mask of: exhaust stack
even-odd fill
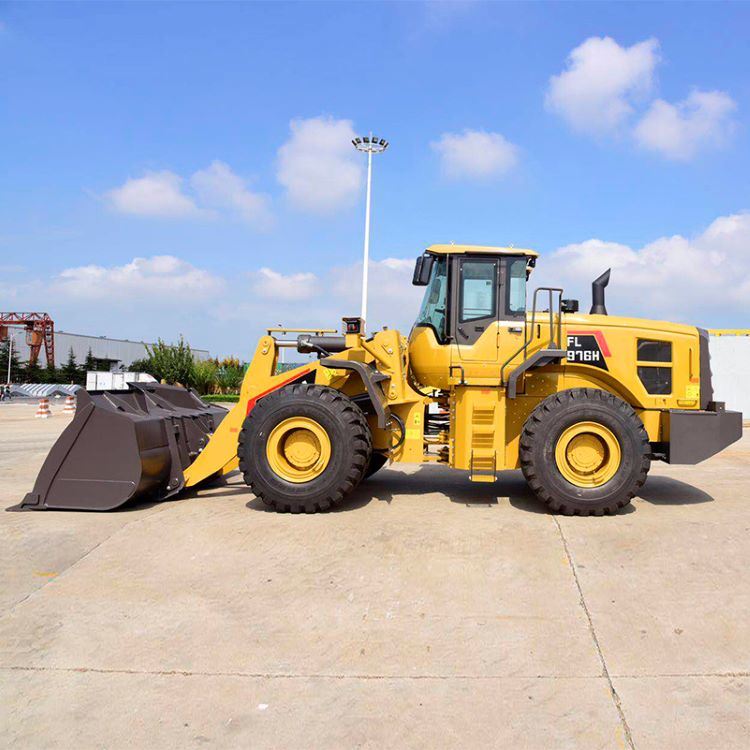
[[[589,314],[608,315],[605,305],[605,287],[609,284],[611,269],[609,269],[592,282],[592,306]]]

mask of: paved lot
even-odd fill
[[[611,518],[568,518],[549,515],[528,495],[519,472],[506,472],[495,485],[470,485],[462,475],[433,467],[383,471],[364,484],[344,510],[321,516],[288,516],[265,512],[235,476],[228,485],[172,502],[115,513],[0,513],[0,747],[171,747],[336,748],[362,747],[653,748],[747,748],[750,735],[750,433],[740,443],[699,467],[656,466],[631,512]],[[49,421],[33,420],[33,406],[0,405],[0,508],[14,504],[30,489],[45,454],[68,419],[58,412]]]

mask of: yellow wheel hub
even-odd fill
[[[616,437],[606,426],[593,422],[581,422],[569,427],[560,435],[555,450],[555,458],[558,469],[567,481],[579,487],[600,487],[613,478],[619,469],[621,462],[621,452],[620,445]]]
[[[281,421],[271,432],[266,443],[266,453],[269,464],[274,473],[289,482],[298,483],[308,482],[322,474],[328,465],[331,457],[331,443],[328,435],[324,428],[314,420],[306,417],[294,417]]]

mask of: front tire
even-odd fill
[[[238,451],[239,465],[247,484],[264,503],[278,512],[309,513],[328,510],[341,502],[361,481],[369,464],[372,451],[371,433],[365,417],[360,408],[348,397],[332,388],[303,383],[290,385],[270,394],[259,401],[245,420],[239,438]]]
[[[367,468],[364,475],[363,479],[367,479],[385,466],[388,460],[387,456],[379,452],[373,451]]]
[[[627,403],[608,392],[598,389],[583,388],[568,390],[548,397],[532,412],[525,425],[520,440],[520,460],[523,473],[531,489],[551,510],[568,515],[596,515],[611,514],[628,504],[645,481],[650,465],[650,444],[643,423]]]

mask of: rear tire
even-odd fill
[[[361,481],[369,464],[372,450],[371,433],[363,412],[350,398],[332,388],[303,383],[290,385],[270,394],[259,401],[245,420],[239,438],[238,451],[239,465],[246,483],[265,504],[278,512],[309,513],[328,510],[340,503]],[[297,440],[296,447],[288,448],[289,440]]]
[[[589,388],[567,390],[548,397],[530,415],[523,429],[520,444],[520,460],[523,473],[531,489],[551,510],[568,515],[596,515],[611,514],[628,504],[645,481],[650,467],[650,446],[648,436],[640,419],[626,402],[606,391]]]

